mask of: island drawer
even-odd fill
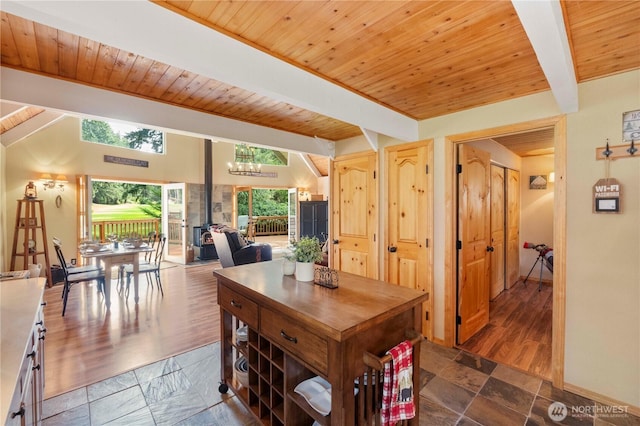
[[[222,308],[233,315],[246,324],[255,329],[258,329],[258,305],[253,301],[221,284],[219,288],[218,302],[221,308]]]
[[[284,315],[272,311],[266,308],[261,308],[260,313],[261,317],[260,326],[260,332],[273,343],[288,351],[303,360],[323,374],[327,374],[328,354],[328,345],[326,340],[312,333],[307,329],[296,321]]]

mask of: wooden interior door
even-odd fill
[[[428,292],[432,295],[432,283],[433,279],[432,268],[432,216],[433,206],[428,165],[432,158],[432,145],[422,142],[412,144],[400,145],[386,148],[386,178],[387,210],[386,215],[387,223],[385,235],[385,280],[391,283]],[[431,296],[429,302],[424,302],[422,308],[422,334],[431,339],[430,313]]]
[[[487,324],[489,320],[490,278],[490,178],[490,153],[460,143],[458,151],[458,194],[459,200],[458,223],[458,316],[457,320],[458,326],[457,340],[459,344],[463,343]]]
[[[506,178],[506,183],[507,226],[506,265],[506,288],[510,288],[517,283],[520,278],[520,266],[519,262],[520,244],[519,236],[520,214],[520,175],[519,171],[507,169]]]
[[[505,288],[505,218],[505,168],[491,164],[491,192],[490,196],[491,200],[491,245],[494,249],[491,253],[491,284],[490,299],[492,300],[500,294]]]
[[[377,171],[377,153],[351,155],[339,158],[334,161],[332,172],[332,200],[331,204],[332,214],[332,264],[335,269],[377,279],[378,275],[378,252],[377,233],[378,211],[376,175]]]

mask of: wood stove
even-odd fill
[[[195,226],[193,229],[193,238],[194,246],[199,248],[199,253],[198,258],[201,260],[207,260],[218,259],[217,251],[216,251],[212,236],[209,231],[209,225],[205,225],[199,226]]]

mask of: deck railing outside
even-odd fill
[[[106,221],[100,221],[92,222],[92,228],[91,239],[95,240],[104,241],[108,240],[110,235],[115,235],[120,239],[131,235],[146,236],[153,231],[160,234],[161,224],[160,219],[146,219],[142,220]],[[284,235],[288,235],[288,216],[254,216],[249,224],[249,236]],[[175,220],[169,220],[169,240],[180,240],[181,225],[181,221]]]
[[[144,219],[142,220],[106,221],[102,221],[92,222],[92,228],[91,239],[102,241],[106,241],[110,235],[116,235],[119,239],[134,235],[146,237],[151,231],[158,233],[160,232],[160,219]]]
[[[252,236],[277,235],[288,235],[288,216],[254,216],[250,222],[249,227],[249,235]]]

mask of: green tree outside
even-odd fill
[[[114,182],[92,181],[92,204],[109,205],[115,206],[125,204],[133,204],[140,212],[140,218],[150,217],[155,218],[161,218],[161,208],[162,190],[160,186]],[[130,210],[126,215],[131,216]]]
[[[82,119],[82,139],[86,141],[145,151],[150,151],[163,154],[164,148],[164,137],[163,132],[151,129],[143,128],[137,128],[126,133],[122,136],[114,131],[109,122],[97,120]]]
[[[252,189],[252,202],[253,210],[252,215],[257,216],[284,216],[288,214],[288,190],[284,189]],[[238,210],[238,215],[249,215],[248,206],[248,191],[242,191],[237,194]]]

